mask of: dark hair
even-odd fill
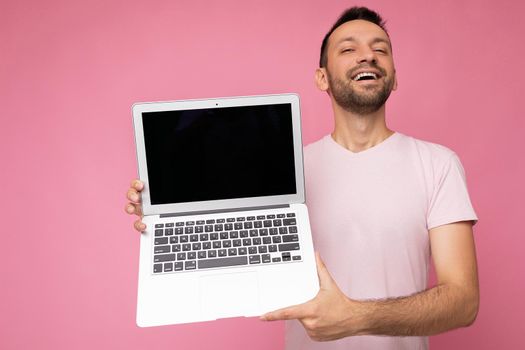
[[[322,42],[319,65],[321,67],[325,67],[327,64],[327,56],[326,51],[329,38],[334,31],[340,26],[345,23],[354,20],[363,20],[368,21],[377,25],[380,27],[388,34],[385,27],[385,22],[379,14],[374,11],[369,9],[365,7],[353,7],[348,9],[344,12],[342,14],[329,31],[325,36]]]

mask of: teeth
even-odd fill
[[[364,72],[360,73],[352,80],[357,81],[364,77],[372,77],[373,79],[377,79],[377,75],[375,73],[369,72]]]

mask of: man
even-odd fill
[[[380,16],[371,10],[360,7],[347,10],[327,34],[322,44],[320,65],[315,74],[317,86],[328,93],[332,103],[335,121],[335,131],[305,148],[305,173],[307,196],[315,248],[326,261],[326,266],[317,255],[320,291],[314,299],[304,304],[275,311],[262,316],[262,320],[296,320],[287,323],[287,349],[427,349],[429,344],[426,336],[472,324],[476,317],[479,303],[479,292],[472,226],[477,219],[470,202],[460,161],[453,152],[441,146],[414,139],[388,129],[385,120],[385,102],[397,85],[391,43]],[[135,179],[128,193],[127,213],[141,215],[140,198],[141,183]],[[437,285],[427,289],[427,281],[431,251],[437,277]],[[142,232],[145,228],[140,219],[135,222],[135,228]]]

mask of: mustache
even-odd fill
[[[354,75],[356,71],[363,69],[370,68],[377,70],[381,73],[382,76],[386,76],[386,70],[379,66],[375,63],[369,64],[370,63],[366,63],[355,67],[351,69],[346,73],[346,76],[350,81]]]

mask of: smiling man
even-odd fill
[[[415,139],[389,129],[385,120],[385,103],[397,84],[390,40],[380,15],[366,8],[356,7],[345,11],[324,38],[321,49],[320,65],[315,74],[317,86],[330,97],[335,120],[333,133],[306,147],[304,155],[307,198],[315,247],[324,260],[317,256],[320,291],[312,301],[263,315],[263,321],[288,320],[286,344],[288,350],[325,349],[428,349],[428,336],[472,324],[476,317],[479,303],[477,268],[472,228],[477,218],[470,201],[461,164],[455,153],[444,147]],[[143,185],[136,179],[128,192],[127,213],[141,215],[140,195]],[[432,258],[436,272],[437,285],[427,289],[428,270]],[[141,232],[145,227],[139,218],[134,227]]]

